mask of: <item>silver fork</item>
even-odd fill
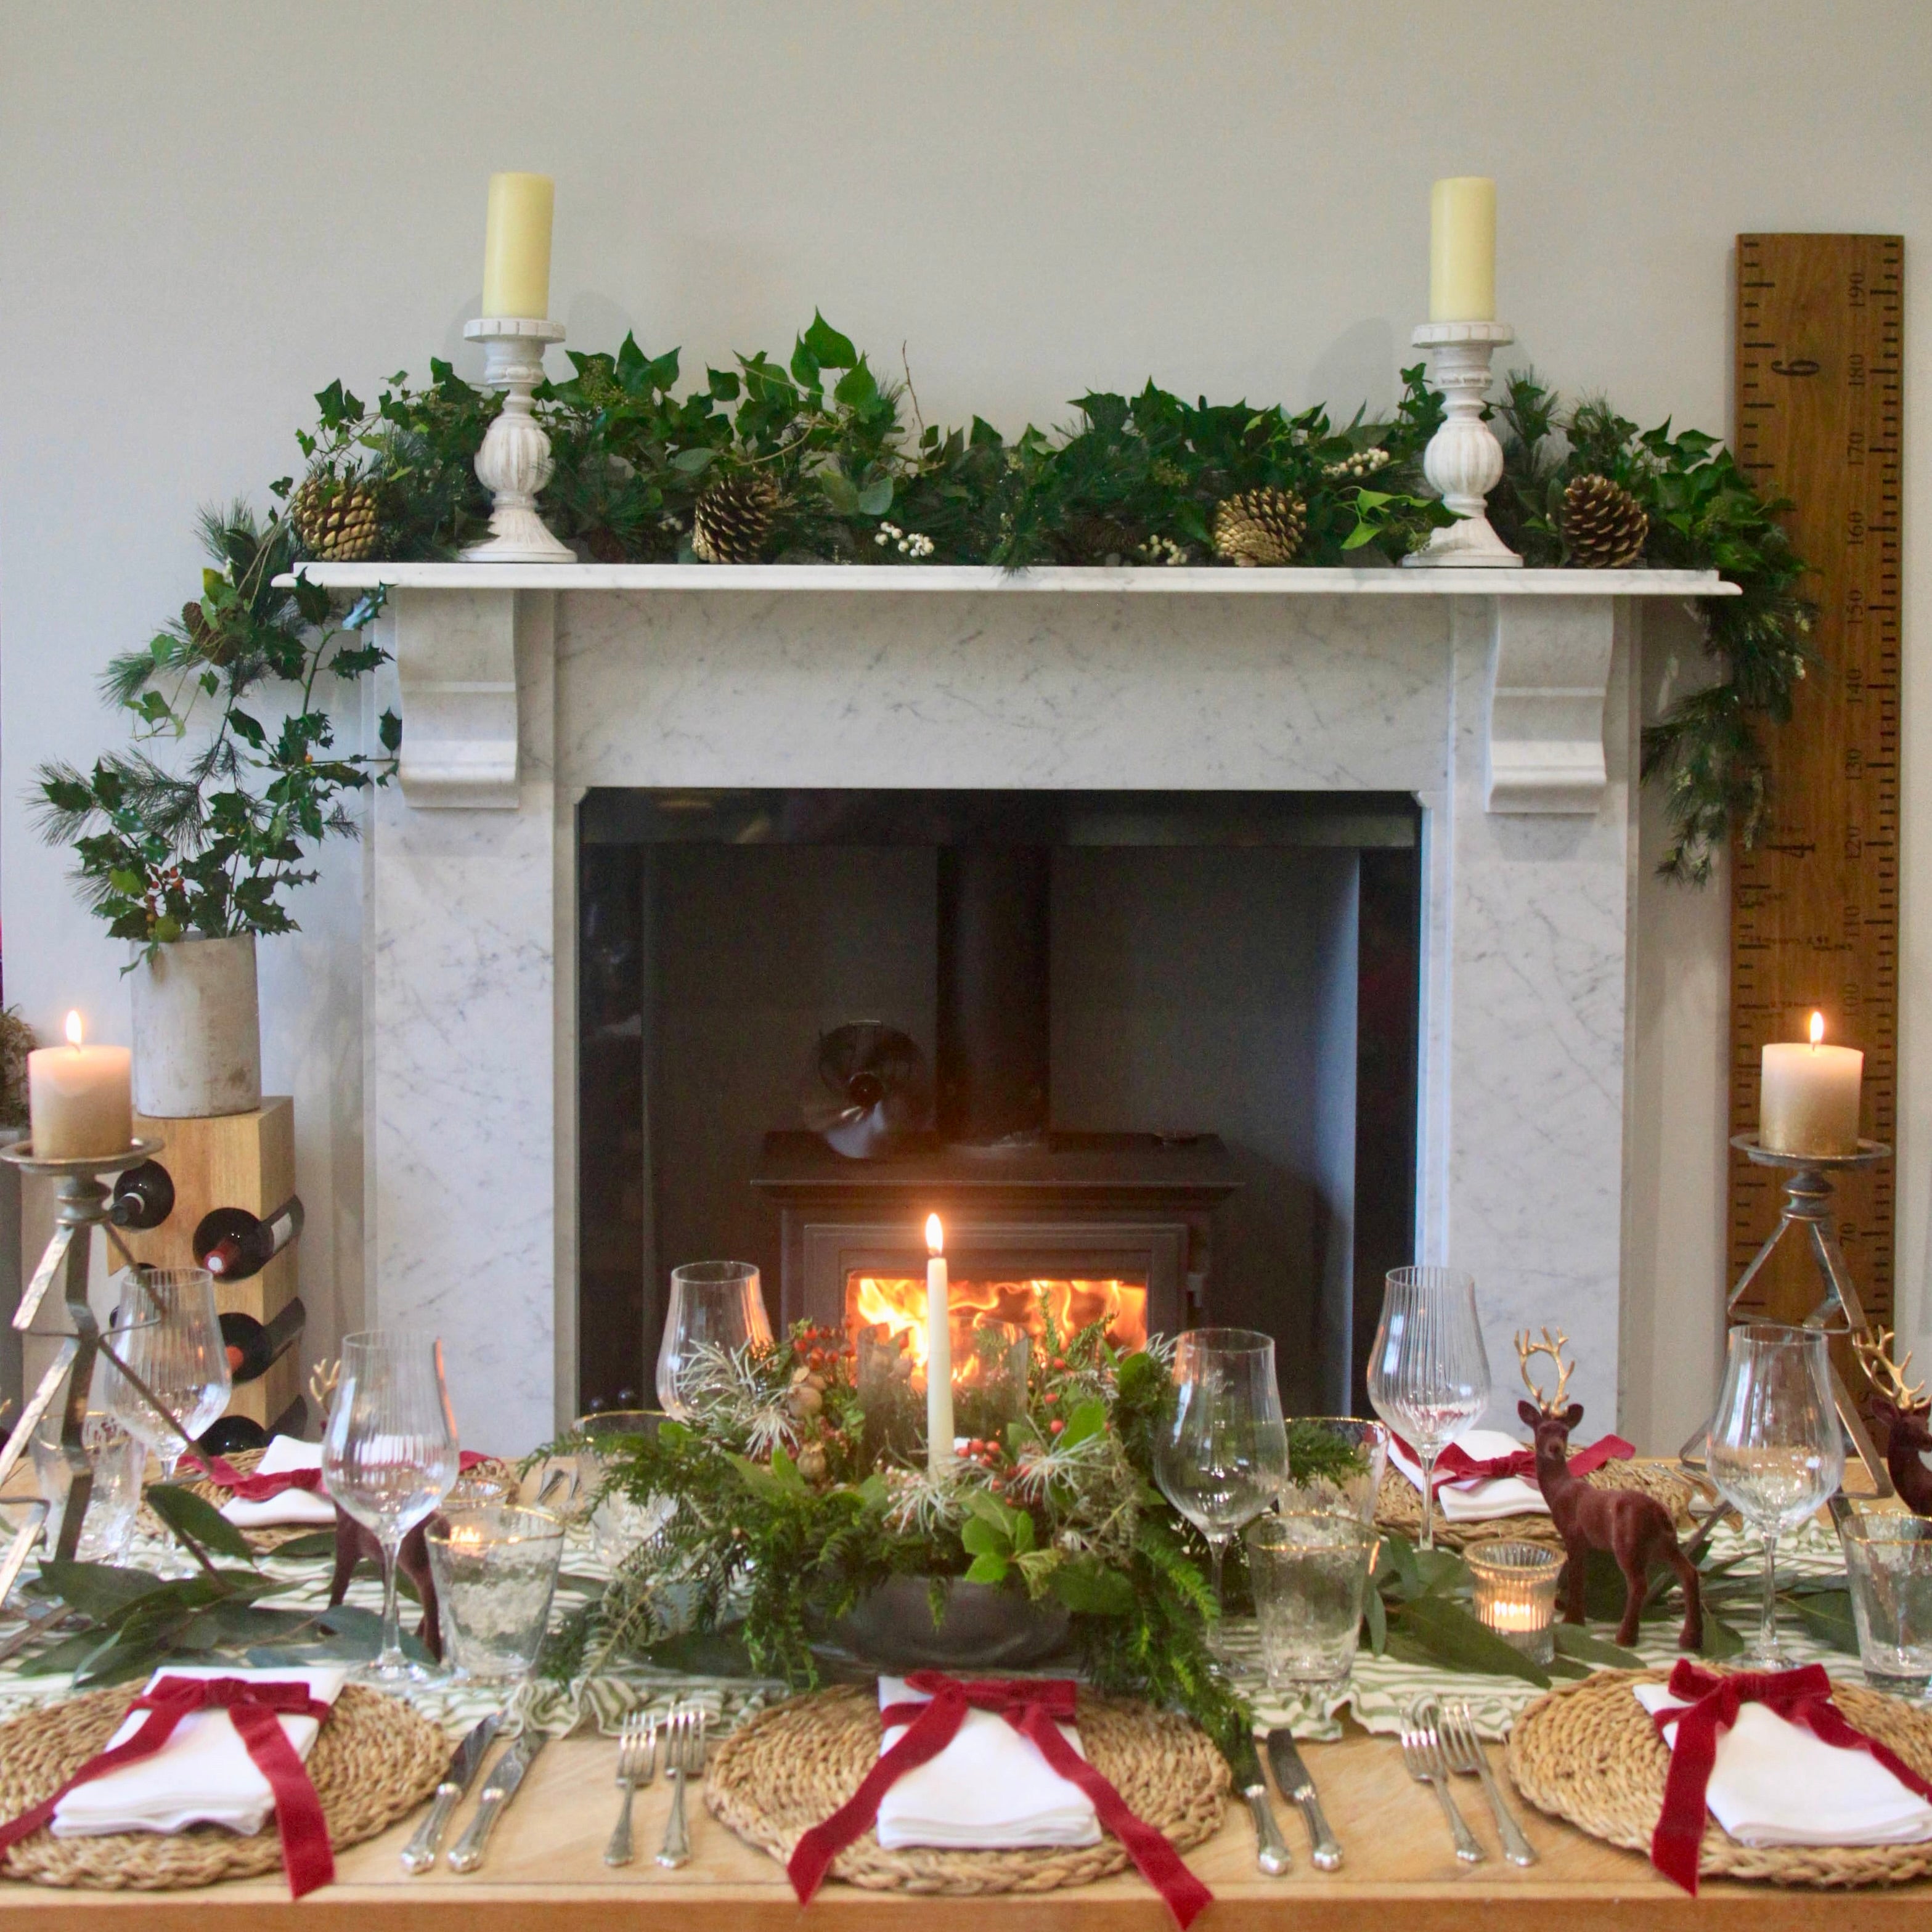
[[[689,1862],[690,1848],[686,1816],[686,1785],[689,1778],[701,1775],[704,1759],[706,1713],[698,1708],[674,1712],[666,1724],[664,1767],[673,1787],[672,1806],[664,1842],[656,1862],[662,1867],[674,1869]]]
[[[1408,1711],[1400,1738],[1404,1764],[1412,1778],[1432,1787],[1454,1839],[1457,1859],[1468,1864],[1483,1862],[1486,1855],[1470,1832],[1448,1788],[1448,1771],[1433,1723],[1426,1722],[1424,1707],[1419,1703]]]
[[[1470,1707],[1466,1701],[1456,1701],[1439,1707],[1439,1734],[1447,1763],[1452,1772],[1479,1777],[1496,1824],[1505,1859],[1516,1865],[1526,1867],[1538,1862],[1538,1856],[1506,1804],[1474,1726]]]
[[[651,1783],[655,1768],[657,1721],[654,1714],[634,1712],[626,1718],[620,1730],[616,1780],[623,1793],[621,1810],[604,1855],[605,1864],[615,1867],[628,1864],[632,1859],[632,1810],[636,1790]]]

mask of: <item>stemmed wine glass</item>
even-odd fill
[[[372,1330],[346,1336],[342,1345],[340,1374],[322,1442],[323,1487],[346,1515],[371,1532],[381,1549],[384,1590],[382,1647],[376,1659],[354,1673],[358,1682],[390,1688],[425,1682],[432,1673],[405,1658],[400,1648],[396,1570],[400,1545],[407,1532],[430,1514],[454,1485],[459,1471],[458,1438],[444,1378],[441,1341],[406,1330]]]
[[[1209,1546],[1214,1600],[1221,1601],[1222,1563],[1226,1546],[1240,1530],[1274,1502],[1288,1478],[1287,1437],[1276,1381],[1274,1340],[1260,1332],[1234,1328],[1203,1328],[1183,1332],[1177,1340],[1172,1367],[1174,1392],[1172,1408],[1154,1444],[1154,1470],[1158,1485],[1176,1510],[1198,1530]]]
[[[684,1384],[701,1352],[710,1350],[728,1354],[750,1342],[770,1343],[772,1337],[761,1293],[759,1270],[750,1263],[725,1261],[696,1262],[673,1269],[670,1296],[656,1370],[656,1390],[664,1412],[682,1422],[694,1419]]]
[[[138,1268],[130,1273],[106,1340],[129,1371],[160,1402],[179,1427],[170,1427],[122,1375],[114,1374],[107,1388],[108,1405],[128,1432],[151,1450],[162,1465],[164,1481],[172,1481],[177,1464],[189,1445],[222,1414],[229,1400],[232,1381],[226,1345],[220,1328],[212,1274],[202,1268],[168,1270]]]
[[[1422,1266],[1392,1269],[1386,1276],[1383,1307],[1367,1369],[1367,1393],[1377,1414],[1412,1448],[1422,1468],[1423,1509],[1420,1548],[1433,1550],[1435,1464],[1442,1450],[1480,1416],[1488,1402],[1491,1381],[1476,1305],[1474,1278],[1465,1273],[1442,1267]]]
[[[1751,1322],[1729,1330],[1725,1376],[1706,1444],[1706,1470],[1718,1492],[1762,1534],[1765,1552],[1761,1616],[1756,1642],[1744,1660],[1756,1670],[1781,1670],[1788,1660],[1780,1651],[1776,1630],[1775,1545],[1780,1532],[1798,1527],[1836,1492],[1843,1476],[1846,1457],[1832,1388],[1827,1337],[1823,1330]]]

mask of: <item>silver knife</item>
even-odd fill
[[[1288,1729],[1276,1728],[1267,1733],[1266,1742],[1270,1765],[1282,1793],[1300,1809],[1310,1835],[1312,1862],[1320,1870],[1332,1872],[1342,1864],[1342,1850],[1326,1820],[1313,1781]]]
[[[501,1712],[488,1715],[475,1725],[458,1745],[436,1790],[430,1812],[400,1855],[404,1870],[413,1875],[428,1870],[434,1865],[443,1832],[452,1815],[475,1777],[501,1724]]]
[[[499,1760],[479,1797],[476,1815],[447,1856],[451,1870],[466,1873],[476,1870],[482,1864],[487,1842],[495,1825],[520,1786],[528,1769],[547,1740],[542,1731],[528,1729],[513,1742]]]
[[[1229,1756],[1235,1785],[1250,1808],[1257,1839],[1256,1866],[1264,1874],[1271,1877],[1285,1875],[1292,1868],[1292,1856],[1276,1821],[1252,1736],[1244,1732]]]

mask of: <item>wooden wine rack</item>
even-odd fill
[[[1823,1012],[1828,1040],[1864,1050],[1864,1134],[1891,1143],[1896,1125],[1899,866],[1902,252],[1896,236],[1741,235],[1737,244],[1736,456],[1761,493],[1791,501],[1786,520],[1796,551],[1814,570],[1804,592],[1816,603],[1815,662],[1798,690],[1792,724],[1766,730],[1772,787],[1769,825],[1754,849],[1733,851],[1730,1068],[1732,1132],[1756,1128],[1760,1048],[1767,1041],[1802,1039],[1811,1010]],[[1840,1238],[1871,1322],[1893,1322],[1895,1175],[1889,1163],[1837,1178]],[[1779,1175],[1733,1153],[1729,1184],[1731,1279],[1740,1275],[1778,1220]],[[1739,1306],[1776,1319],[1801,1320],[1819,1299],[1818,1278],[1803,1244],[1786,1242]]]

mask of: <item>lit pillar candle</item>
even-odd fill
[[[127,1151],[133,1139],[130,1088],[130,1051],[124,1046],[83,1045],[80,1016],[70,1011],[65,1022],[67,1045],[34,1050],[28,1055],[32,1145],[34,1156],[44,1159],[112,1156]]]
[[[1823,1016],[1814,1012],[1810,1021],[1809,1042],[1767,1043],[1762,1050],[1759,1139],[1766,1150],[1793,1155],[1847,1155],[1858,1150],[1863,1053],[1855,1049],[1822,1045]]]
[[[927,1276],[927,1423],[928,1474],[938,1475],[953,1458],[954,1426],[949,1311],[950,1282],[947,1264],[943,1252],[943,1226],[936,1214],[928,1216],[926,1229],[929,1256]]]
[[[543,319],[548,316],[554,184],[550,176],[510,172],[492,175],[489,188],[482,305],[484,316]]]
[[[1432,322],[1489,321],[1495,319],[1496,186],[1492,178],[1480,177],[1457,177],[1436,181],[1432,190],[1430,314]]]

